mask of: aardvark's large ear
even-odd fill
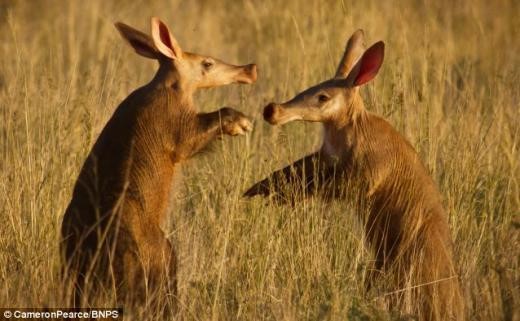
[[[153,17],[151,20],[152,38],[155,45],[160,52],[165,56],[171,59],[182,59],[183,54],[182,50],[164,22],[162,22],[158,17]]]
[[[348,41],[342,58],[338,66],[336,71],[335,78],[343,78],[347,76],[358,59],[362,54],[365,48],[364,45],[364,33],[362,29],[357,29],[351,36]]]
[[[137,53],[143,56],[150,58],[155,59],[159,57],[159,53],[152,40],[151,37],[142,32],[135,29],[121,22],[116,22],[115,26],[121,35],[134,49]]]
[[[364,84],[373,79],[377,74],[383,62],[384,58],[384,43],[381,41],[379,41],[366,50],[363,55],[350,72],[347,78],[347,83],[353,86],[359,86]]]

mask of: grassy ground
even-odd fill
[[[155,63],[137,56],[120,38],[112,23],[119,20],[148,31],[150,16],[157,15],[167,21],[184,49],[209,54],[233,63],[256,62],[259,66],[259,81],[253,86],[236,86],[199,93],[196,100],[201,110],[209,111],[228,104],[256,118],[255,131],[247,137],[229,138],[215,144],[211,152],[197,157],[187,165],[167,230],[180,255],[180,315],[186,320],[395,320],[397,316],[379,300],[384,293],[364,290],[364,274],[373,257],[368,253],[353,208],[343,203],[326,204],[317,199],[305,201],[290,209],[257,199],[244,201],[239,195],[251,184],[270,172],[318,148],[320,141],[320,125],[296,123],[281,128],[268,126],[261,118],[262,107],[271,100],[284,101],[302,89],[332,76],[348,36],[357,28],[365,28],[368,44],[383,39],[387,45],[385,63],[377,79],[361,91],[368,109],[383,115],[414,145],[440,187],[449,218],[469,320],[520,320],[519,266],[520,248],[520,169],[518,148],[520,140],[520,41],[520,5],[514,0],[478,1],[245,1],[0,1],[0,6],[0,222],[0,306],[18,307],[57,306],[64,300],[58,281],[58,244],[61,216],[71,196],[71,189],[86,154],[118,103],[132,90],[152,78]]]

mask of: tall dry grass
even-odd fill
[[[58,240],[61,216],[71,196],[71,189],[86,154],[118,103],[132,90],[150,80],[156,67],[153,61],[139,57],[121,41],[112,23],[119,20],[148,31],[148,18],[155,14],[167,21],[184,49],[213,55],[230,62],[243,63],[254,61],[259,65],[259,81],[253,86],[238,86],[199,93],[196,100],[201,110],[213,110],[228,104],[257,118],[255,132],[246,138],[228,139],[215,143],[212,152],[198,157],[188,164],[171,213],[171,224],[166,228],[180,255],[180,318],[190,320],[395,320],[398,315],[382,302],[383,291],[364,289],[364,276],[372,260],[352,207],[339,201],[328,205],[315,198],[292,207],[278,206],[259,199],[244,200],[239,197],[248,185],[318,147],[320,140],[320,125],[297,123],[280,128],[269,126],[261,120],[261,107],[271,100],[281,101],[312,84],[332,76],[348,35],[359,26],[365,29],[369,43],[382,39],[388,44],[384,66],[374,82],[362,90],[368,109],[383,115],[414,144],[441,189],[449,218],[469,320],[520,320],[519,268],[520,246],[520,169],[519,165],[520,35],[519,3],[513,0],[479,1],[257,1],[4,1],[0,1],[0,258],[0,306],[17,307],[59,306],[65,301],[59,282]],[[128,319],[157,319],[152,311],[135,311]],[[110,306],[110,300],[96,304]]]

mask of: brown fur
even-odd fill
[[[423,320],[464,320],[463,303],[454,264],[451,236],[440,193],[411,145],[384,119],[365,110],[358,87],[374,77],[383,61],[384,45],[380,42],[369,48],[357,62],[352,57],[362,52],[362,33],[359,29],[349,41],[345,54],[334,78],[309,89],[284,104],[269,104],[264,110],[264,118],[272,124],[282,124],[293,120],[318,121],[324,124],[324,142],[320,150],[271,175],[248,190],[246,196],[278,194],[278,198],[294,201],[291,196],[284,193],[286,184],[301,185],[303,179],[307,195],[320,191],[322,196],[343,198],[357,190],[359,194],[356,198],[369,214],[362,216],[366,238],[376,254],[376,269],[383,277],[391,279],[393,290],[387,297],[405,313],[411,313]],[[357,188],[341,192],[341,185],[346,183]]]
[[[223,108],[213,113],[198,113],[192,102],[192,95],[197,88],[217,86],[235,82],[255,82],[256,70],[254,65],[240,67],[225,64],[209,57],[182,52],[164,24],[157,19],[152,19],[152,26],[160,29],[161,37],[152,38],[124,24],[116,24],[123,36],[141,55],[158,60],[160,67],[154,79],[148,84],[134,91],[120,104],[104,128],[84,163],[74,188],[72,199],[64,215],[62,226],[62,248],[66,266],[65,273],[75,286],[75,305],[82,305],[81,300],[100,287],[115,289],[119,302],[128,299],[143,302],[159,297],[166,298],[176,295],[176,273],[177,265],[175,251],[161,228],[167,213],[174,174],[179,168],[180,163],[188,159],[221,134],[237,135],[251,130],[251,123],[243,114],[230,108]],[[170,57],[155,45],[169,36],[171,41],[165,41],[176,53]],[[210,68],[204,67],[204,62],[210,60],[215,65]],[[201,77],[197,68],[206,71]]]

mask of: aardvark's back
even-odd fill
[[[169,186],[169,182],[161,182],[172,175],[161,175],[161,173],[173,171],[172,159],[164,153],[164,149],[173,147],[166,144],[166,138],[171,137],[172,125],[167,122],[167,113],[174,108],[167,108],[168,95],[166,91],[161,95],[155,95],[141,88],[130,95],[118,108],[103,130],[87,158],[82,168],[77,182],[74,188],[73,197],[66,216],[72,215],[82,220],[96,220],[96,215],[104,216],[115,209],[121,209],[123,204],[129,200],[144,202],[140,205],[150,209],[158,205],[145,200],[146,196],[162,194],[158,191],[165,189],[162,185]],[[153,182],[153,193],[149,191]],[[74,215],[70,212],[79,213]]]

